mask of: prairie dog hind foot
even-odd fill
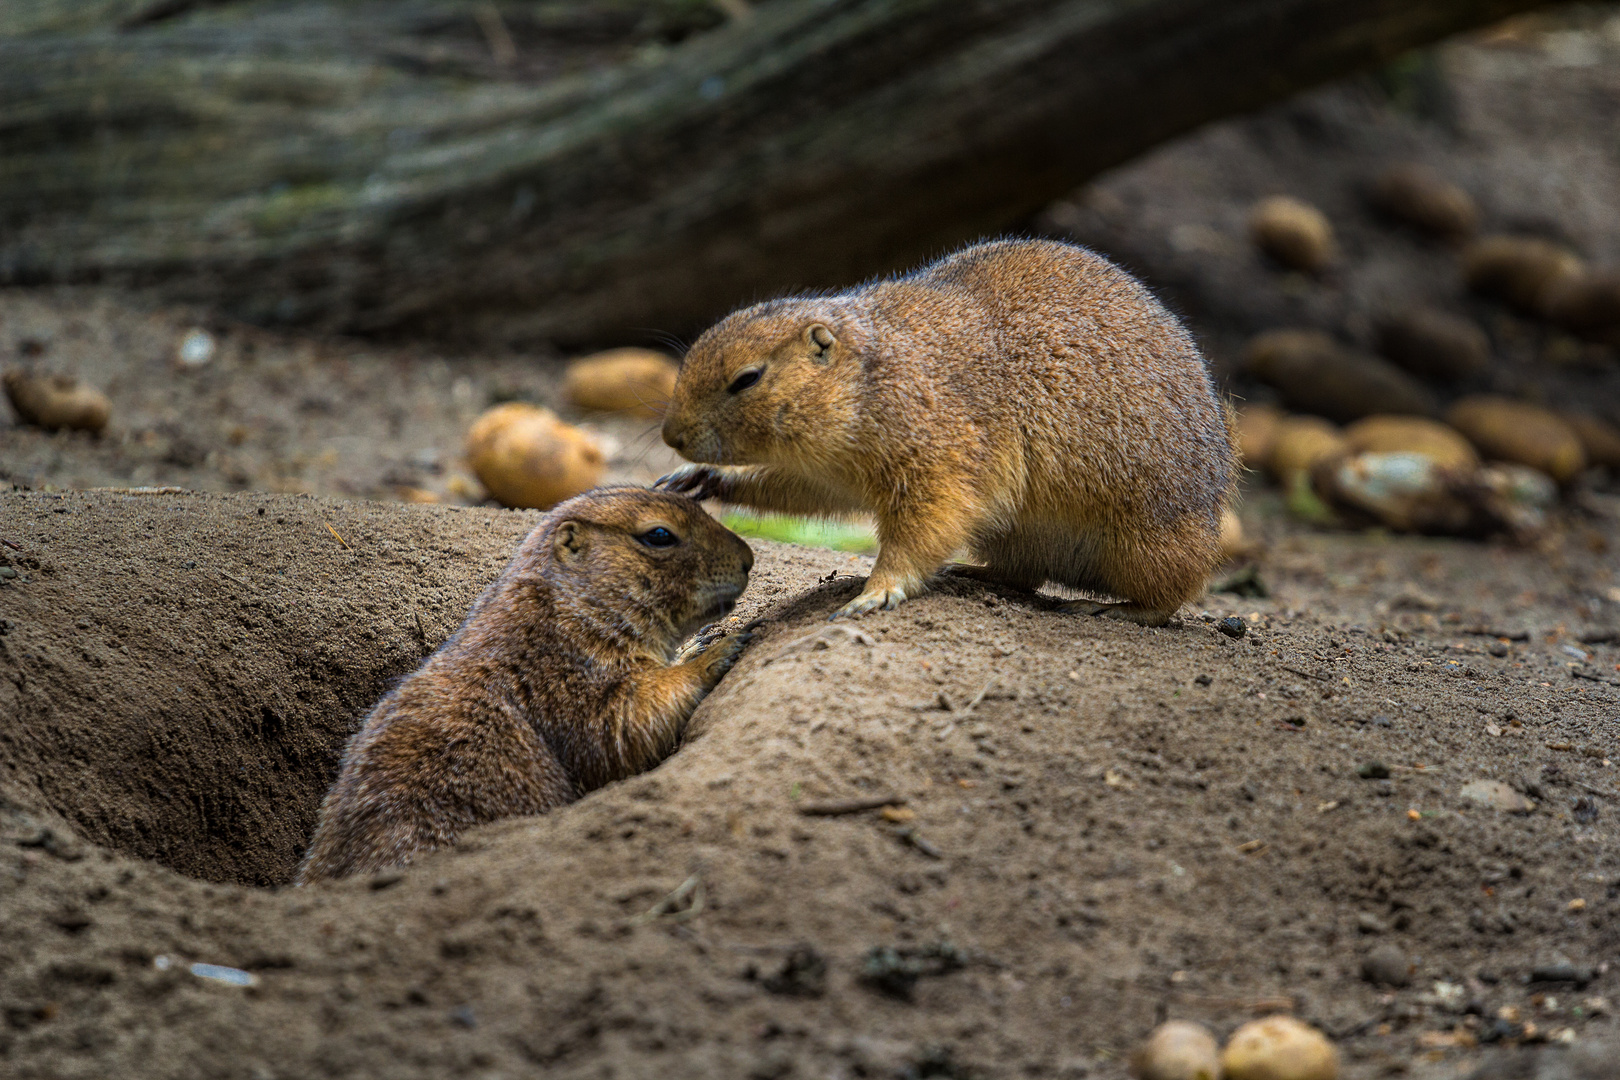
[[[1059,607],[1059,611],[1107,618],[1134,623],[1146,627],[1163,627],[1176,612],[1172,611],[1156,610],[1131,602],[1113,603],[1085,600],[1077,600],[1064,603]]]
[[[873,588],[869,587],[829,617],[829,621],[858,616],[877,609],[892,610],[907,599],[909,594],[905,587],[898,585]]]

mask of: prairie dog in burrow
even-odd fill
[[[408,863],[420,852],[450,846],[470,826],[512,816],[536,814],[573,801],[590,790],[648,769],[672,752],[694,708],[732,665],[751,633],[730,633],[676,651],[694,631],[729,613],[746,586],[754,556],[748,546],[686,496],[629,487],[597,488],[554,507],[529,533],[502,574],[475,602],[461,627],[418,669],[382,699],[347,746],[339,776],[323,802],[312,844],[295,878],[300,884]]]
[[[1047,240],[1004,240],[970,246],[912,273],[839,292],[769,301],[734,313],[700,336],[685,358],[663,425],[664,441],[694,463],[662,478],[657,486],[771,511],[813,515],[868,511],[875,516],[881,550],[863,591],[836,614],[852,616],[914,597],[955,552],[966,549],[982,566],[957,568],[973,576],[1034,590],[1046,582],[1120,597],[1124,603],[1070,602],[1068,609],[1160,626],[1184,603],[1199,596],[1220,557],[1220,514],[1235,485],[1235,461],[1225,412],[1200,352],[1180,322],[1130,275],[1083,247]]]

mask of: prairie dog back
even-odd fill
[[[881,550],[866,589],[839,614],[851,615],[904,602],[962,548],[979,562],[968,573],[1034,589],[1046,581],[1121,597],[1124,604],[1075,603],[1075,609],[1157,625],[1199,592],[1219,557],[1219,517],[1235,476],[1226,418],[1201,356],[1187,331],[1137,280],[1084,248],[1052,241],[997,241],[964,249],[912,274],[835,294],[776,300],[734,313],[698,339],[682,369],[663,427],[667,443],[696,462],[659,482],[669,488],[782,512],[821,513],[867,510],[876,516]]]

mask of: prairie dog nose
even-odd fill
[[[662,438],[667,445],[678,452],[683,451],[685,444],[685,433],[677,429],[670,418],[666,420],[662,427]]]

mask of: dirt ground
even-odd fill
[[[765,616],[766,630],[697,716],[702,733],[661,768],[545,817],[501,823],[403,873],[303,890],[286,887],[344,740],[381,690],[441,640],[535,515],[284,496],[18,492],[0,496],[0,541],[17,575],[0,588],[3,791],[0,1060],[14,1076],[1122,1076],[1121,1056],[1160,1017],[1191,1016],[1225,1032],[1257,1010],[1291,1008],[1338,1037],[1352,1076],[1464,1076],[1485,1051],[1470,1042],[1548,1037],[1589,1046],[1613,1034],[1620,899],[1616,775],[1620,647],[1578,641],[1620,631],[1613,570],[1597,539],[1614,538],[1620,505],[1541,552],[1423,540],[1313,535],[1269,524],[1268,599],[1209,598],[1208,617],[1241,616],[1249,630],[1235,641],[1190,608],[1179,626],[1154,631],[1052,612],[1050,600],[957,583],[847,630],[824,623],[866,568],[857,556],[763,543],[742,617]],[[939,951],[915,987],[862,980],[870,951],[881,947]],[[804,816],[807,802],[887,794],[915,815]],[[1499,779],[1535,809],[1512,813],[1470,802],[1464,784]],[[1369,984],[1362,962],[1380,944],[1398,949],[1398,989]],[[224,985],[189,973],[195,961],[251,971],[255,987]],[[691,877],[698,883],[670,914],[648,915]]]
[[[660,768],[544,817],[499,823],[401,873],[299,890],[286,886],[346,739],[379,695],[446,637],[537,515],[486,507],[458,455],[467,422],[489,403],[517,398],[557,404],[558,357],[437,354],[431,347],[290,338],[96,290],[0,290],[0,360],[74,372],[110,394],[115,417],[102,438],[1,425],[0,630],[0,1072],[15,1077],[1121,1077],[1130,1047],[1161,1018],[1196,1018],[1224,1035],[1257,1012],[1293,1010],[1336,1038],[1350,1078],[1597,1080],[1614,1076],[1620,1002],[1620,578],[1620,503],[1607,476],[1589,476],[1538,548],[1320,531],[1287,520],[1274,493],[1252,486],[1242,507],[1269,597],[1215,594],[1154,631],[1055,613],[1052,600],[953,580],[898,610],[828,627],[869,563],[854,555],[763,543],[740,617],[766,619],[761,636],[696,716],[692,740]],[[1462,296],[1451,253],[1376,220],[1359,202],[1357,180],[1381,160],[1428,159],[1471,186],[1494,229],[1525,227],[1571,240],[1596,262],[1620,265],[1620,32],[1591,19],[1578,28],[1505,35],[1198,133],[1089,186],[1042,221],[1110,252],[1152,281],[1186,314],[1235,392],[1262,397],[1233,367],[1248,332],[1301,321],[1364,342],[1381,306],[1417,294],[1482,318],[1498,354],[1482,385],[1620,416],[1620,361]],[[1347,258],[1322,280],[1278,273],[1241,245],[1244,208],[1274,190],[1312,197],[1335,216]],[[674,461],[646,421],[571,415],[610,439],[612,477],[647,481]],[[207,364],[183,366],[176,350],[199,327],[217,343]],[[890,809],[806,815],[824,801],[884,796]],[[193,963],[242,969],[253,985],[224,983]],[[1463,794],[1478,781],[1500,781],[1492,805]]]

